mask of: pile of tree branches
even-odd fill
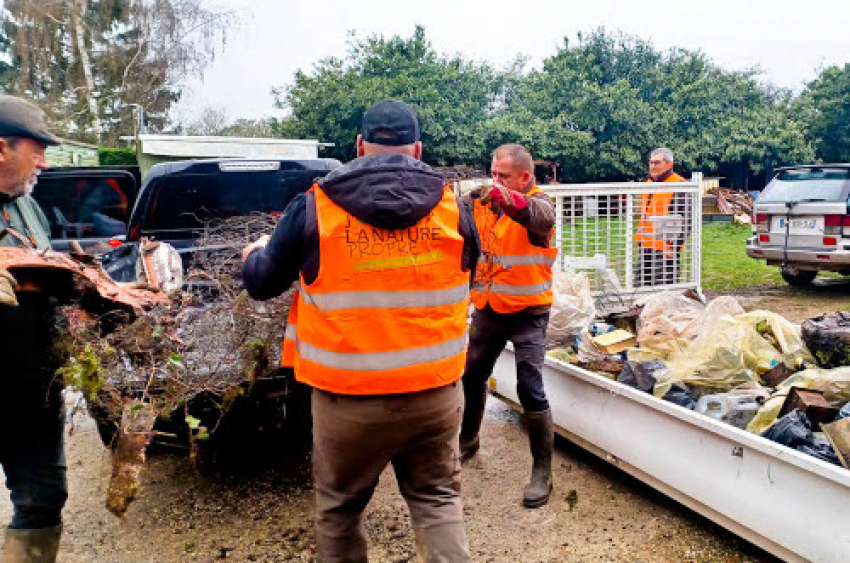
[[[65,319],[75,318],[61,341],[69,358],[60,372],[68,384],[84,392],[102,432],[112,427],[118,440],[112,481],[107,505],[114,513],[123,514],[138,488],[138,472],[134,469],[144,462],[144,450],[156,432],[154,421],[164,419],[181,423],[177,433],[188,439],[190,451],[194,454],[198,442],[208,439],[235,400],[249,391],[256,380],[274,371],[279,364],[285,322],[292,297],[292,290],[277,299],[261,302],[252,300],[242,288],[240,273],[240,250],[261,235],[272,233],[275,220],[267,214],[229,219],[208,227],[198,245],[209,250],[196,254],[186,277],[188,290],[175,297],[170,304],[156,307],[133,318],[81,315],[75,306],[64,308]],[[219,412],[206,420],[193,415],[192,404],[199,399],[214,405]]]

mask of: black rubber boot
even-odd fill
[[[465,461],[475,455],[479,448],[480,442],[479,437],[479,433],[483,417],[487,395],[486,383],[471,390],[469,385],[464,385],[465,402],[459,440],[461,461]]]
[[[56,562],[62,530],[60,525],[52,528],[20,530],[6,529],[2,563],[51,563]]]
[[[548,502],[553,486],[551,474],[552,459],[554,442],[554,431],[552,418],[550,409],[540,412],[526,413],[531,454],[533,459],[533,464],[530,482],[525,489],[523,497],[523,505],[527,508],[539,508]]]

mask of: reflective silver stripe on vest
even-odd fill
[[[286,326],[284,334],[284,339],[295,340],[297,339],[297,325],[289,322]]]
[[[540,284],[529,286],[519,286],[500,284],[492,284],[490,287],[490,292],[504,295],[523,296],[534,296],[545,292],[552,288],[553,283],[551,279],[545,282]]]
[[[469,293],[468,282],[456,287],[436,290],[386,291],[359,291],[337,292],[322,294],[310,294],[303,290],[303,296],[305,301],[312,304],[321,311],[373,308],[378,309],[397,309],[435,307],[459,303],[468,297]]]
[[[541,254],[504,255],[495,254],[490,257],[490,262],[506,267],[530,265],[539,265],[552,266],[556,258]]]
[[[440,360],[452,357],[463,352],[467,344],[467,334],[461,337],[438,344],[412,348],[392,352],[370,353],[336,353],[321,349],[302,341],[298,342],[298,353],[301,358],[330,368],[366,371],[376,371],[407,367]]]

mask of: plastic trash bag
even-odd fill
[[[740,321],[747,323],[783,354],[786,356],[786,360],[792,357],[814,362],[814,358],[809,351],[801,336],[801,330],[799,326],[792,323],[780,315],[770,311],[759,310],[739,315],[735,317]]]
[[[733,317],[744,313],[743,309],[735,298],[727,296],[716,298],[705,307],[699,302],[680,294],[668,292],[648,298],[638,321],[638,342],[641,348],[654,352],[664,359],[680,352],[696,337],[710,330],[718,320],[728,315]]]
[[[635,347],[636,348],[630,348],[626,351],[627,361],[639,363],[649,362],[649,361],[662,359],[661,355],[655,351],[647,349]]]
[[[598,372],[615,375],[620,373],[623,369],[624,363],[619,354],[615,356],[605,354],[595,343],[589,329],[585,328],[580,331],[577,353],[578,364],[582,367]]]
[[[785,415],[761,435],[770,440],[825,461],[835,464],[840,466],[840,462],[835,454],[828,439],[814,435],[811,430],[811,424],[805,413],[799,409]]]
[[[683,383],[679,382],[672,385],[667,393],[662,397],[663,399],[693,411],[696,406],[697,402],[689,388]]]
[[[157,241],[143,241],[140,247],[140,256],[136,266],[138,279],[146,281],[147,285],[161,290],[172,297],[182,289],[184,280],[183,264],[180,255],[172,245]]]
[[[638,331],[637,340],[640,347],[657,353],[660,357],[665,358],[682,350],[696,336],[693,325],[695,320],[701,316],[705,309],[703,304],[676,292],[663,292],[649,298],[645,303],[637,324]]]
[[[834,370],[824,370],[817,368],[812,368],[794,374],[778,385],[775,391],[762,406],[754,418],[747,427],[747,431],[754,433],[761,433],[775,422],[789,392],[792,387],[818,390],[824,392],[824,398],[834,404],[850,400],[842,398],[850,395],[850,368],[841,368]]]
[[[752,327],[748,324],[725,314],[717,319],[711,328],[694,339],[685,349],[669,358],[666,362],[669,370],[665,377],[661,378],[656,386],[654,395],[662,397],[668,392],[672,384],[678,381],[720,391],[728,390],[748,382],[759,382],[759,373],[765,372],[782,360],[782,355]]]
[[[843,367],[830,370],[810,370],[814,373],[810,384],[808,388],[822,392],[825,399],[836,406],[840,406],[849,401],[850,401],[850,367]]]
[[[850,365],[850,312],[844,311],[839,311],[812,318],[802,323],[801,336],[808,348],[815,357],[820,366],[828,368]]]
[[[745,313],[744,309],[734,297],[728,296],[721,296],[711,301],[707,306],[701,317],[695,322],[699,323],[694,327],[694,332],[708,332],[720,318],[727,315],[732,317],[736,317]]]
[[[841,408],[835,419],[836,422],[845,418],[850,418],[850,402],[849,402]]]
[[[547,347],[566,345],[572,342],[582,329],[592,322],[596,314],[594,299],[591,292],[589,279],[585,273],[566,273],[557,268],[553,268],[553,298],[547,331]]]
[[[666,366],[661,360],[650,360],[652,361],[641,363],[627,361],[623,369],[617,378],[618,382],[628,385],[646,393],[652,393],[658,377],[660,375],[667,370]]]

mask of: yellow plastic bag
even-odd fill
[[[669,369],[664,379],[657,382],[654,392],[656,396],[663,397],[673,384],[680,381],[688,384],[720,390],[728,390],[746,382],[759,382],[759,374],[767,371],[783,359],[781,354],[749,324],[727,315],[718,317],[710,328],[695,339],[683,350],[670,357],[666,362]]]
[[[815,390],[822,391],[825,399],[830,402],[835,406],[841,406],[850,400],[850,367],[840,367],[835,369],[819,371],[814,377],[809,388]]]
[[[809,369],[793,375],[778,385],[774,393],[765,401],[749,424],[747,425],[746,430],[752,433],[759,434],[763,432],[775,422],[782,407],[791,388],[796,387],[806,389],[810,388],[814,378],[818,373],[819,369]]]
[[[780,315],[770,311],[759,310],[739,315],[735,318],[749,325],[776,347],[787,358],[800,358],[814,363],[814,358],[807,348],[801,337],[800,327],[792,323]],[[793,366],[792,362],[789,367]]]

